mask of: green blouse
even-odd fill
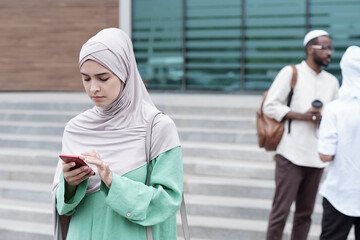
[[[181,146],[179,146],[161,154],[150,162],[150,187],[144,184],[146,176],[147,166],[145,165],[123,175],[113,174],[113,180],[110,189],[102,182],[99,191],[90,194],[86,194],[88,179],[79,184],[74,195],[66,204],[64,200],[65,192],[65,181],[63,175],[60,176],[60,183],[57,190],[57,200],[56,207],[60,215],[72,215],[68,233],[67,240],[77,240],[81,239],[94,240],[146,240],[146,226],[152,226],[154,240],[177,240],[176,213],[179,210],[182,198],[183,180],[183,172]]]

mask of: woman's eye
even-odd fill
[[[102,81],[106,81],[110,78],[100,78],[98,79]]]
[[[83,78],[84,81],[90,81],[92,79],[90,78]]]

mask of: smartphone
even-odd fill
[[[76,169],[83,166],[89,166],[78,156],[61,155],[58,156],[63,160],[63,161],[67,163],[71,162],[75,162],[76,165],[75,166],[71,168],[71,170]]]

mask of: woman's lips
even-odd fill
[[[103,96],[92,96],[91,98],[95,101],[100,101],[105,97]]]

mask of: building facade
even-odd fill
[[[0,91],[82,91],[83,89],[79,72],[78,63],[79,52],[82,45],[88,38],[104,27],[118,27],[118,0],[63,0],[59,1],[39,0],[24,1],[20,0],[0,0]]]
[[[134,44],[134,48],[140,72],[149,88],[160,89],[194,90],[237,91],[250,91],[267,89],[280,69],[287,64],[295,64],[301,61],[306,55],[302,44],[304,35],[310,30],[321,29],[328,31],[333,39],[333,45],[336,50],[333,54],[333,59],[327,70],[335,75],[341,81],[339,61],[346,48],[351,45],[360,45],[360,0],[271,0],[206,0],[132,0],[132,36]]]
[[[301,42],[306,32],[313,29],[324,29],[332,35],[335,51],[332,62],[327,69],[341,80],[339,61],[346,48],[351,45],[360,45],[360,0],[221,0],[107,0],[103,1],[87,0],[43,1],[0,0],[0,51],[2,55],[0,59],[0,91],[82,91],[80,76],[78,70],[78,56],[81,45],[91,36],[101,29],[107,27],[121,27],[132,37],[139,70],[148,89],[183,91],[197,91],[248,92],[267,89],[280,69],[287,64],[296,64],[306,56]]]

